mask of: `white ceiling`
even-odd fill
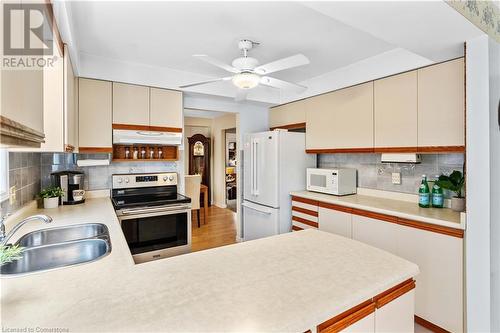
[[[370,79],[375,75],[386,75],[463,55],[462,45],[465,40],[480,35],[480,31],[442,1],[423,2],[212,2],[79,1],[65,3],[65,13],[56,12],[56,16],[64,31],[63,36],[76,56],[78,74],[82,76],[172,88],[184,84],[228,75],[224,71],[194,58],[192,54],[206,54],[229,63],[238,56],[237,41],[243,37],[258,41],[262,44],[250,52],[261,64],[298,53],[304,53],[311,61],[309,65],[277,73],[273,76],[294,82],[306,84],[311,88],[303,95],[291,95],[275,89],[259,87],[249,93],[250,100],[272,103],[278,103],[330,90],[351,81]],[[229,97],[234,96],[235,89],[230,82],[220,82],[186,90],[193,92]],[[340,75],[352,74],[352,79]]]

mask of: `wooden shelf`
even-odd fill
[[[173,162],[177,161],[177,159],[112,159],[112,162]]]

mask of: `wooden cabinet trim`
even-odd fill
[[[319,205],[319,202],[317,200],[307,199],[309,198],[304,198],[296,196],[292,196],[292,201],[300,202],[303,203],[312,205],[317,206]]]
[[[464,230],[443,226],[431,224],[423,222],[406,219],[402,218],[397,218],[397,224],[423,230],[441,234],[458,238],[464,238]]]
[[[306,219],[296,216],[292,216],[292,221],[294,221],[302,223],[310,226],[316,228],[318,228],[319,224],[316,222],[310,221]]]
[[[392,288],[374,297],[374,301],[376,306],[376,308],[380,308],[401,296],[414,289],[416,285],[414,279],[409,279]]]
[[[269,129],[272,131],[276,129],[287,129],[292,130],[301,129],[305,129],[306,127],[306,123],[304,122],[300,123],[298,123],[283,125],[272,127]]]
[[[353,214],[366,217],[384,221],[388,222],[397,223],[397,217],[389,215],[359,209],[353,208],[352,210],[352,214]]]
[[[322,323],[317,326],[317,332],[322,333],[330,333],[339,332],[374,312],[375,312],[375,303],[370,299],[360,304],[355,307],[344,312]]]
[[[321,202],[319,203],[319,207],[328,209],[335,210],[347,213],[352,213],[352,208],[334,204]]]
[[[465,153],[465,146],[429,146],[425,147],[423,146],[421,147],[385,147],[363,148],[346,148],[324,149],[306,149],[306,153],[317,154],[344,153],[419,153],[423,154],[430,153]]]
[[[438,152],[447,153],[464,153],[465,151],[465,146],[423,146],[417,148],[417,153],[423,153],[421,154],[430,153],[434,153]]]
[[[451,332],[444,329],[435,324],[424,319],[416,315],[415,314],[414,319],[415,323],[419,324],[420,326],[424,327],[429,330],[436,333],[451,333]]]
[[[295,225],[292,225],[292,231],[299,231],[304,230],[304,229]]]
[[[368,148],[345,148],[325,149],[306,149],[306,153],[316,154],[320,154],[341,153],[374,153],[374,149],[375,148],[372,147]]]
[[[111,153],[113,152],[113,148],[111,147],[79,147],[79,153]]]
[[[112,126],[113,129],[126,130],[150,131],[172,132],[181,133],[182,133],[182,128],[168,127],[153,126],[139,125],[121,124],[113,123]]]
[[[418,151],[418,147],[377,147],[373,149],[375,153],[417,153]]]
[[[318,212],[309,210],[307,209],[295,206],[292,206],[292,211],[300,212],[301,213],[312,216],[317,217],[318,217]]]

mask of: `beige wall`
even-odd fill
[[[222,207],[226,207],[225,196],[225,133],[225,129],[236,128],[236,114],[229,114],[212,119],[212,136],[213,158],[213,180],[212,184],[213,192],[213,201],[216,206]]]

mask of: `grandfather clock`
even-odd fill
[[[211,203],[210,184],[210,139],[201,134],[196,134],[188,138],[189,146],[189,175],[201,174],[201,183],[208,187],[208,202]]]

